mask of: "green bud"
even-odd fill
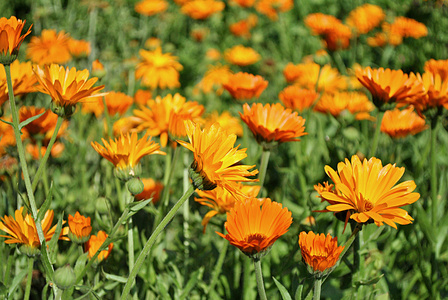
[[[198,170],[198,165],[196,161],[193,161],[190,168],[189,169],[189,175],[192,180],[194,188],[196,189],[203,190],[212,190],[216,188],[217,184],[209,180],[207,176],[203,170]]]
[[[71,287],[75,284],[76,279],[76,275],[72,268],[71,268],[69,264],[65,266],[57,269],[54,273],[54,283],[55,283],[57,287],[63,290],[67,289]]]
[[[144,185],[142,181],[139,178],[135,177],[133,178],[132,178],[128,181],[127,182],[127,186],[128,190],[132,195],[136,195],[141,193],[144,189]]]
[[[40,249],[36,247],[31,246],[26,244],[24,244],[19,247],[19,251],[24,254],[28,256],[29,257],[35,257],[40,255]]]
[[[52,112],[65,119],[67,119],[71,117],[75,111],[76,109],[76,105],[72,105],[62,106],[59,105],[54,102],[51,102],[50,107],[52,111]]]
[[[125,168],[115,168],[114,171],[114,175],[120,180],[126,182],[133,178],[137,176],[141,173],[141,168],[140,164],[135,165],[137,166],[131,167],[133,166],[128,166]]]

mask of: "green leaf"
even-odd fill
[[[0,121],[7,124],[11,126],[13,126],[13,123],[5,120],[1,118],[0,117]]]
[[[57,241],[58,241],[62,230],[62,226],[63,222],[64,212],[61,212],[60,217],[59,217],[55,232],[52,237],[48,244],[50,255],[50,261],[54,261],[55,260],[56,252],[56,247]]]
[[[23,121],[19,124],[19,130],[20,130],[27,125],[35,120],[39,118],[44,114],[47,112],[45,110],[43,113],[36,115],[27,119]]]
[[[381,275],[369,280],[365,281],[362,280],[360,281],[355,282],[354,285],[357,287],[364,285],[372,285],[378,283],[379,280],[383,277],[384,277],[384,274],[381,274]]]
[[[295,300],[300,300],[302,299],[303,285],[304,284],[299,284],[299,285],[296,290],[295,295]]]
[[[193,288],[197,285],[198,281],[202,279],[204,271],[204,267],[201,267],[200,269],[192,273],[190,279],[187,283],[182,293],[179,298],[180,299],[186,299]]]
[[[8,293],[10,297],[11,296],[22,281],[25,277],[27,273],[27,269],[25,268],[17,274],[14,278],[9,288],[9,289]]]
[[[106,231],[107,232],[111,231],[110,230],[110,226],[104,221],[103,220],[101,216],[99,215],[98,211],[95,211],[95,215],[96,221],[100,227]]]
[[[103,268],[100,269],[102,269],[102,273],[105,277],[106,279],[114,281],[121,283],[126,283],[128,278],[120,276],[111,274],[105,272]]]
[[[431,243],[433,245],[435,244],[434,235],[434,229],[429,222],[430,219],[424,210],[419,202],[417,202],[415,206],[417,209],[417,213],[418,223],[426,237]]]
[[[283,300],[292,300],[292,299],[289,293],[285,287],[274,277],[272,276],[273,279],[275,284],[281,295]]]
[[[134,202],[129,203],[127,206],[129,208],[129,212],[125,220],[126,221],[135,214],[149,204],[152,200],[152,198],[147,200]]]
[[[0,296],[3,298],[1,299],[6,298],[7,292],[8,292],[7,287],[2,283],[4,282],[0,282]]]
[[[37,219],[38,221],[42,221],[44,218],[45,214],[49,208],[51,204],[52,200],[53,186],[53,182],[51,182],[49,191],[47,195],[46,199],[40,208],[38,212]]]
[[[159,276],[159,280],[157,280],[157,287],[162,299],[171,299],[164,281],[162,278],[162,277]]]
[[[78,257],[77,261],[76,262],[74,267],[74,271],[76,275],[76,276],[80,275],[82,271],[86,265],[88,258],[88,254],[86,251],[85,253]]]

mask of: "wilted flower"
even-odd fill
[[[255,98],[258,98],[261,94],[267,87],[268,83],[263,77],[243,72],[238,72],[238,73],[230,75],[226,83],[223,84],[223,87],[231,94],[233,98],[239,100],[243,100]]]
[[[74,216],[70,215],[68,217],[69,232],[68,235],[70,239],[71,240],[77,243],[81,244],[85,242],[89,239],[91,231],[92,231],[91,221],[90,217],[87,217],[87,218],[82,215],[77,211]]]
[[[54,63],[59,64],[64,64],[69,61],[72,57],[70,53],[68,44],[70,39],[68,35],[63,31],[58,33],[54,30],[50,29],[43,29],[41,35],[41,37],[33,36],[30,42],[27,47],[27,56],[33,63],[41,65],[45,65]]]
[[[389,110],[384,113],[381,125],[381,131],[385,133],[394,138],[398,138],[405,137],[411,134],[413,135],[422,131],[427,128],[425,120],[419,116],[415,113],[412,107],[402,110],[397,109]]]
[[[249,47],[245,47],[241,45],[237,45],[225,51],[224,56],[227,61],[232,64],[240,66],[247,66],[255,63],[259,61],[261,57],[260,56],[255,50]]]
[[[21,44],[27,35],[31,33],[32,24],[27,31],[23,35],[22,32],[23,28],[26,22],[16,18],[15,16],[12,16],[8,19],[4,17],[0,18],[0,63],[6,65],[10,64],[17,58],[18,54]]]
[[[107,238],[108,236],[105,232],[100,230],[97,235],[98,236],[92,235],[91,235],[89,240],[84,244],[85,252],[88,252],[88,259],[92,259],[95,254]],[[104,250],[100,252],[97,258],[97,261],[100,262],[107,258],[110,254],[113,248],[113,243],[110,243],[107,250]]]

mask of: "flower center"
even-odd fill
[[[374,207],[373,203],[370,201],[366,199],[364,199],[363,195],[360,195],[359,205],[358,208],[359,212],[364,212],[372,210]]]
[[[259,244],[266,239],[266,235],[259,233],[255,233],[247,236],[245,240],[249,243],[254,243]]]

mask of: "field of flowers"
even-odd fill
[[[448,298],[448,219],[446,199],[448,192],[448,5],[442,0],[303,1],[295,0],[7,0],[0,3],[0,299],[437,299]]]

